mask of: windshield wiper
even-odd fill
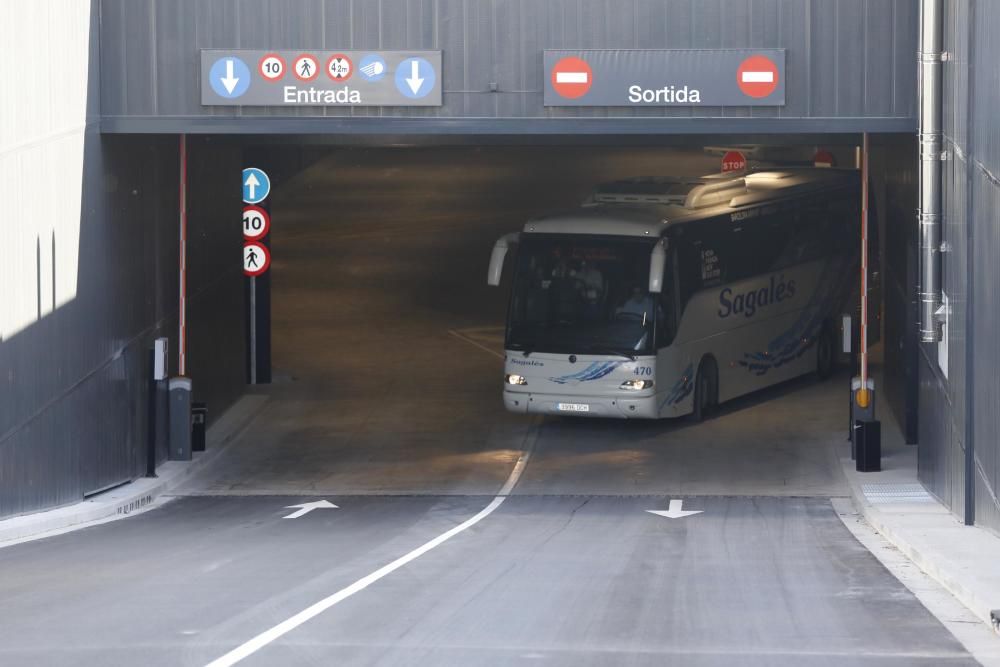
[[[625,357],[631,361],[635,361],[638,359],[635,355],[619,350],[608,347],[597,345],[593,346],[589,346],[585,349],[585,353],[615,355]]]

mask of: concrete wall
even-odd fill
[[[7,46],[19,53],[34,53],[35,77],[22,67],[0,68],[0,91],[23,91],[16,104],[6,103],[0,116],[0,200],[5,204],[4,243],[0,245],[0,517],[62,505],[144,474],[147,455],[147,351],[157,335],[177,340],[178,232],[178,139],[170,136],[103,136],[98,133],[98,6],[81,1],[0,2],[0,26]],[[219,165],[219,171],[193,170],[200,182],[191,192],[191,375],[195,378],[196,398],[206,398],[215,414],[238,395],[243,385],[242,277],[239,270],[240,226],[221,212],[239,209],[240,149],[198,140],[191,148],[194,163]],[[217,260],[228,254],[234,259],[228,266]],[[161,460],[167,451],[161,440],[158,455]]]
[[[1000,351],[995,342],[1000,326],[1000,270],[995,259],[1000,255],[1000,229],[996,223],[1000,206],[1000,129],[995,122],[1000,93],[995,80],[995,66],[1000,50],[990,31],[1000,22],[1000,4],[974,0],[957,0],[946,3],[945,50],[953,55],[944,66],[945,144],[949,159],[944,166],[944,240],[949,250],[943,255],[943,288],[952,305],[946,345],[922,345],[920,360],[920,475],[925,484],[957,514],[964,517],[965,486],[971,482],[975,491],[975,519],[977,523],[1000,533],[1000,438],[1000,415],[996,408],[1000,401]],[[975,454],[973,480],[967,480],[964,466],[966,447],[971,440]]]
[[[917,2],[909,0],[487,0],[101,0],[102,64],[106,75],[101,91],[105,130],[119,132],[176,132],[526,133],[793,132],[912,131],[915,125]],[[545,108],[542,103],[542,51],[547,48],[732,48],[773,47],[787,49],[786,105],[776,108]],[[443,51],[442,108],[343,108],[247,109],[200,106],[199,51],[206,48],[371,49],[430,49]]]

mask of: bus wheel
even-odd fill
[[[705,357],[699,365],[695,381],[693,417],[694,421],[699,422],[703,421],[718,403],[718,373],[715,361],[710,357]]]
[[[836,362],[836,353],[834,339],[833,335],[829,326],[824,326],[821,331],[817,340],[817,375],[821,380],[829,378],[834,373]]]

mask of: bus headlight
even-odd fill
[[[654,384],[653,380],[626,380],[620,385],[620,389],[632,391],[636,391],[653,388]]]
[[[526,379],[522,376],[515,374],[506,374],[505,377],[505,383],[512,385],[527,385]]]

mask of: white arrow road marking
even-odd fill
[[[770,83],[774,81],[774,73],[771,71],[745,71],[741,73],[741,79],[743,83]]]
[[[252,171],[247,178],[245,184],[249,189],[249,199],[256,199],[255,195],[255,191],[256,187],[260,185],[260,181],[257,179],[255,174]]]
[[[419,77],[419,61],[415,60],[411,60],[411,77],[406,79],[406,80],[414,95],[417,94],[425,79]]]
[[[286,506],[286,508],[291,509],[299,508],[297,511],[283,517],[286,519],[294,519],[303,516],[316,509],[336,509],[339,507],[326,500],[322,500],[313,502],[298,504],[299,505]]]
[[[659,510],[645,510],[648,512],[660,516],[668,518],[682,518],[693,515],[698,514],[703,512],[703,510],[683,510],[683,500],[679,499],[672,499],[669,503],[669,507],[667,511]]]
[[[571,83],[584,84],[588,82],[588,76],[587,72],[556,72],[556,83]]]
[[[228,92],[232,94],[240,79],[234,76],[234,61],[231,59],[226,59],[226,77],[220,79]]]

